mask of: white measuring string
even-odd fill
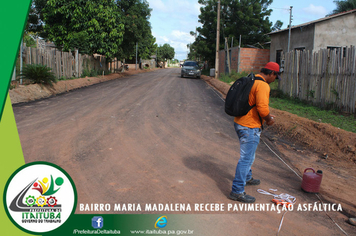
[[[282,161],[287,167],[301,179],[303,178],[287,164],[277,153],[275,153],[263,139],[261,139],[266,146],[274,155],[278,157],[278,159]],[[338,223],[333,220],[329,214],[325,211],[324,211],[325,213],[333,222],[345,235],[348,235],[347,232],[345,232]],[[323,203],[322,199],[320,198],[319,194],[315,194],[319,200]],[[284,216],[283,214],[281,221],[279,229],[280,230],[283,220]],[[278,233],[277,234],[278,236]]]
[[[296,197],[293,196],[285,193],[280,194],[276,194],[260,189],[258,189],[257,192],[262,194],[269,195],[273,196],[276,200],[277,199],[283,200],[290,203],[294,205],[294,204],[296,201]],[[281,218],[280,224],[277,232],[277,236],[279,235],[283,222],[285,215],[288,211],[284,212]],[[269,189],[269,191],[277,192],[277,189]]]
[[[258,189],[257,192],[262,194],[269,195],[273,196],[276,200],[277,199],[283,200],[292,204],[294,204],[296,201],[296,197],[293,196],[285,193],[277,194],[272,193],[261,189]],[[270,191],[278,191],[275,189],[270,189]]]

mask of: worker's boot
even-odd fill
[[[349,223],[352,225],[356,226],[356,218],[349,218]]]
[[[259,185],[260,184],[260,180],[259,179],[255,179],[251,178],[250,180],[246,181],[246,185]]]
[[[256,199],[252,196],[248,195],[244,192],[240,194],[235,193],[231,192],[229,196],[229,198],[233,200],[242,202],[247,203],[254,203]]]

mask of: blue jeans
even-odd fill
[[[262,131],[260,128],[250,128],[242,126],[238,124],[234,123],[234,126],[240,141],[240,158],[237,165],[235,175],[232,186],[232,192],[238,194],[243,193],[246,182],[252,178],[252,174],[251,167],[255,159],[255,153],[260,140],[260,136]]]

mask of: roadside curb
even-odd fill
[[[225,83],[221,81],[209,76],[201,75],[201,79],[208,83],[210,85],[217,89],[223,96],[225,98],[228,91],[231,85]]]

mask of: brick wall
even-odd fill
[[[243,48],[241,48],[240,61],[240,66],[239,71],[253,72],[255,73],[259,72],[262,67],[269,61],[270,54],[270,50],[268,49]],[[235,48],[231,48],[231,70],[236,72],[238,68],[238,47],[233,47]],[[221,50],[220,52],[219,50],[219,70],[220,74],[224,74],[225,72],[225,50]]]

